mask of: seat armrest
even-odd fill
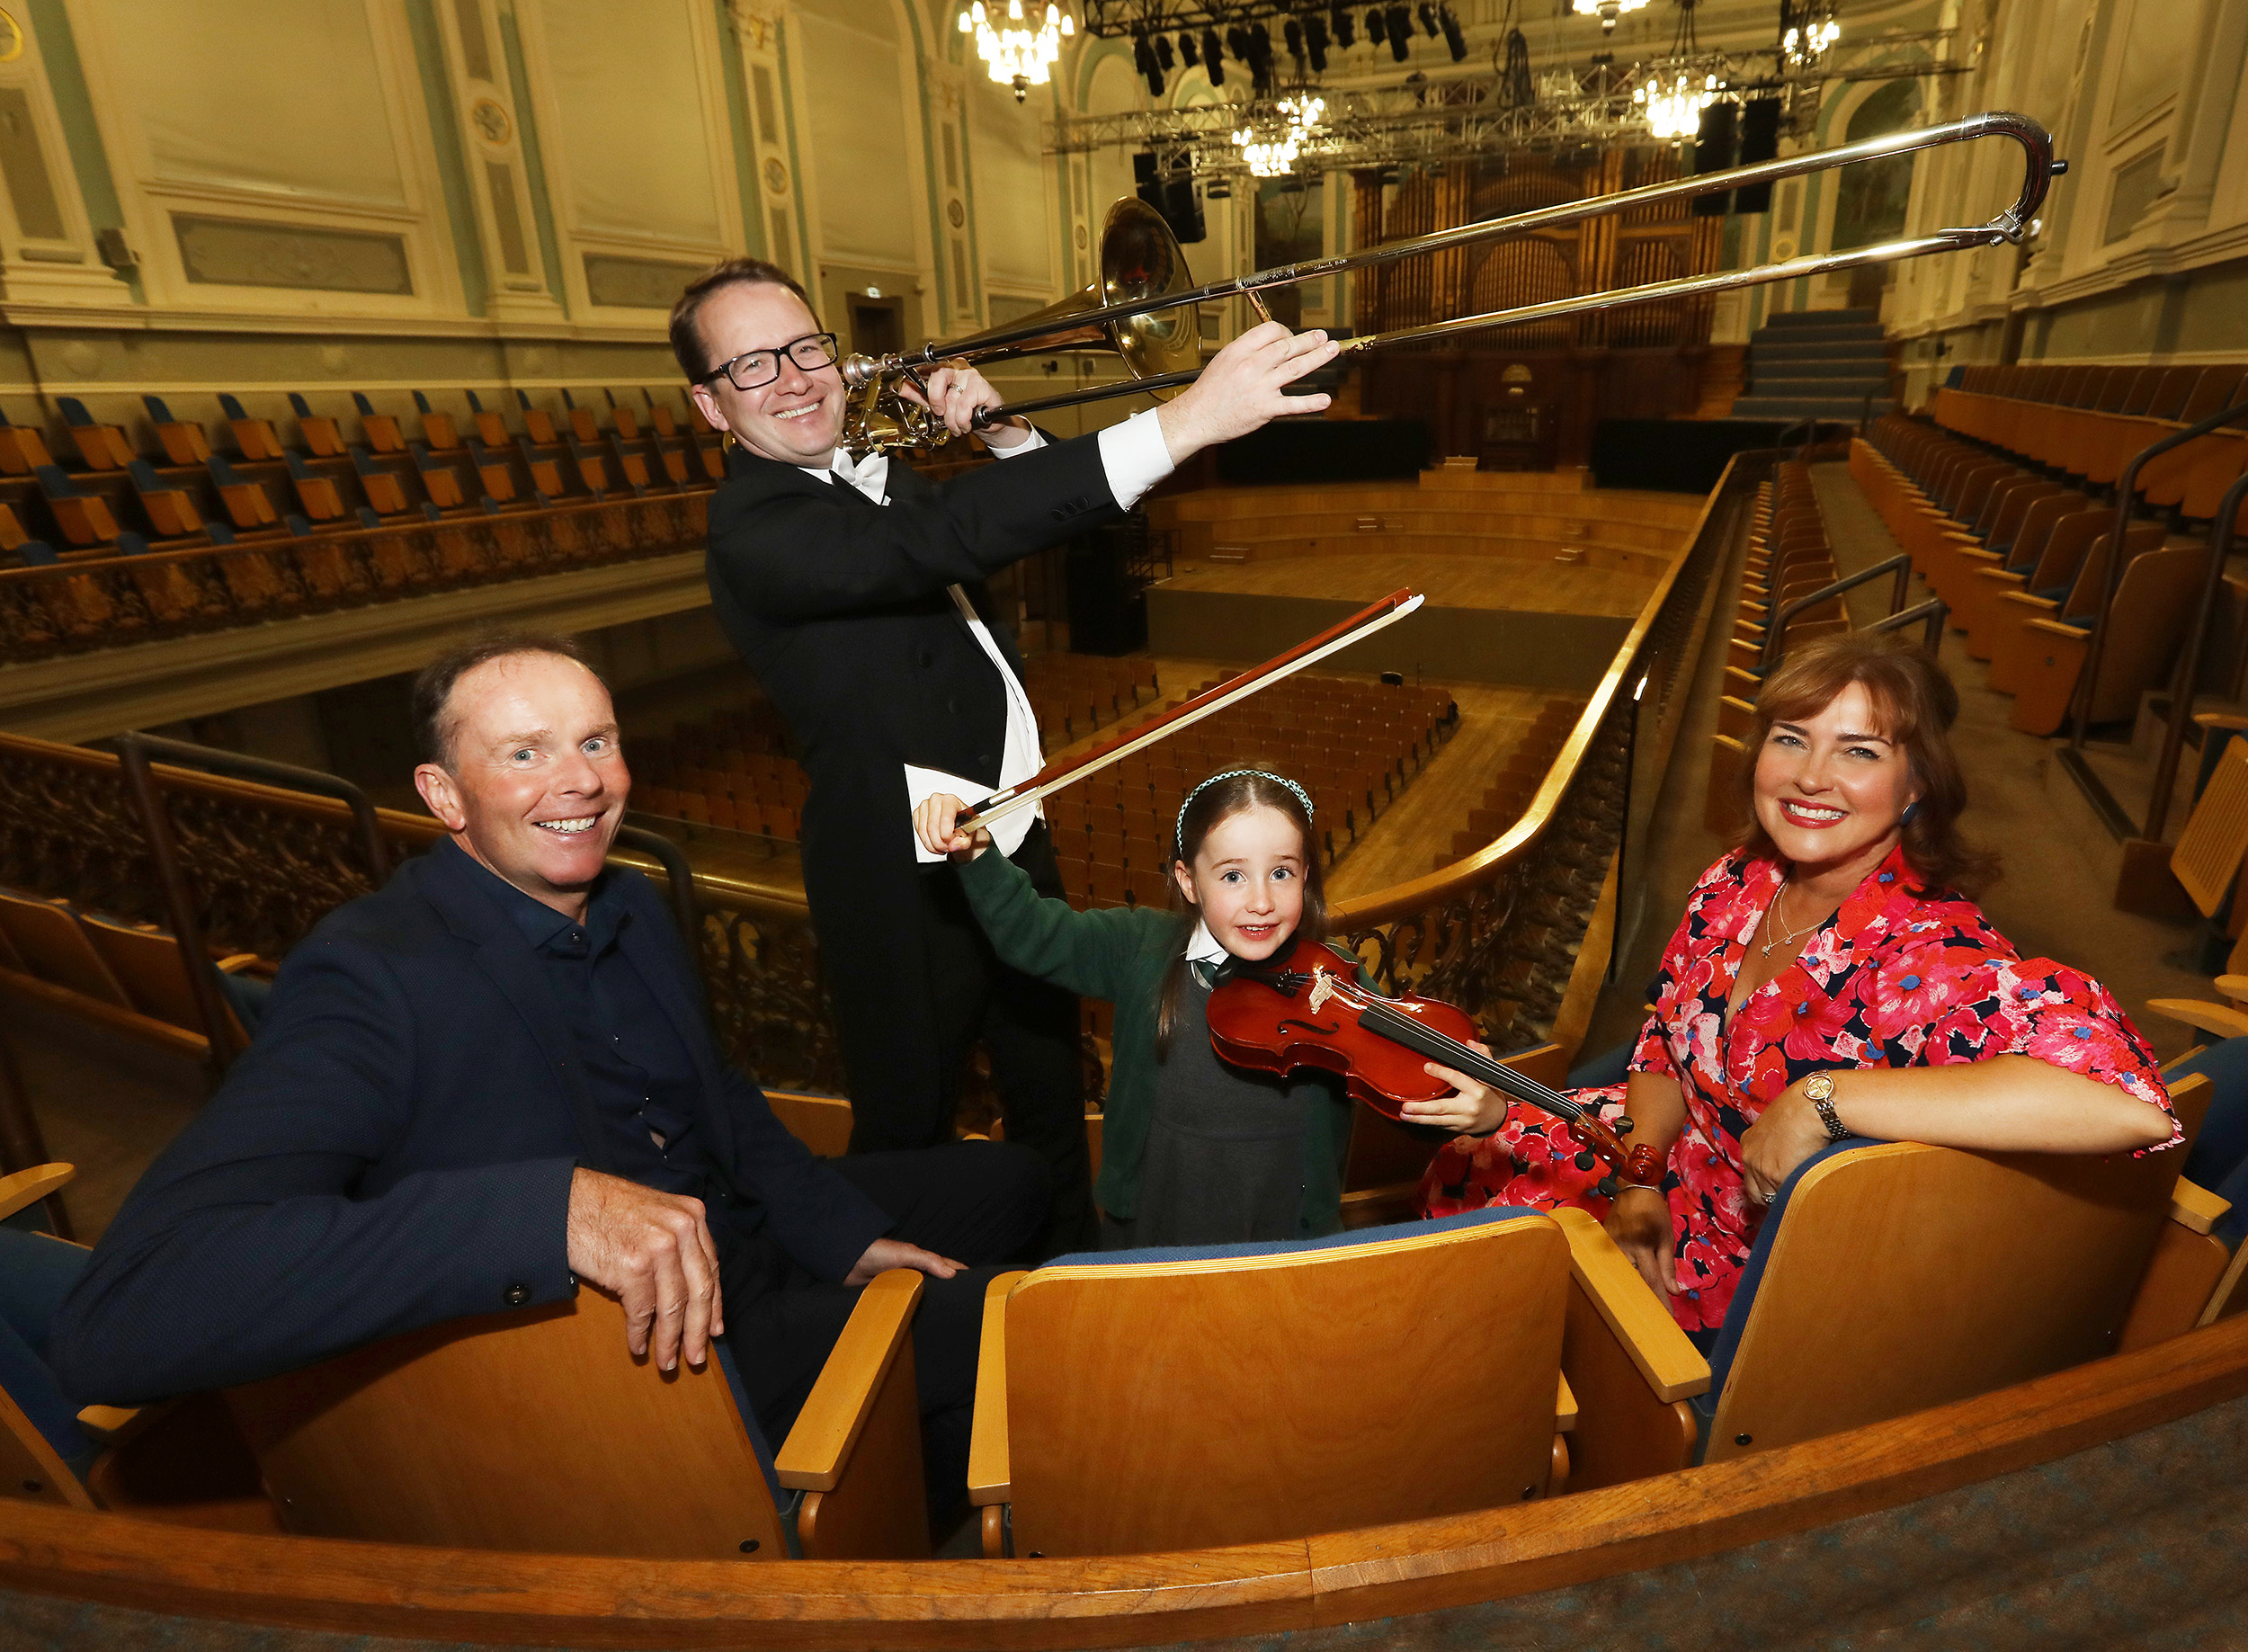
[[[1557,1433],[1571,1433],[1576,1426],[1579,1413],[1577,1402],[1566,1373],[1557,1375],[1557,1389],[1555,1427]]]
[[[102,1445],[114,1447],[129,1431],[138,1433],[151,1412],[161,1408],[152,1406],[127,1407],[91,1405],[82,1408],[76,1416],[80,1428]]]
[[[968,1477],[969,1503],[982,1507],[1012,1501],[1006,1385],[1005,1305],[1010,1291],[1027,1274],[1018,1271],[1000,1274],[988,1284],[985,1299],[972,1418]]]
[[[2088,638],[2088,627],[2081,628],[2074,623],[2044,619],[2034,619],[2026,622],[2029,629],[2066,640],[2083,641]]]
[[[0,1178],[0,1220],[15,1214],[32,1204],[60,1191],[75,1178],[75,1166],[66,1163],[51,1163],[32,1166]]]
[[[1667,1404],[1707,1392],[1711,1380],[1710,1367],[1601,1225],[1585,1211],[1562,1208],[1553,1212],[1569,1243],[1573,1276],[1647,1383],[1655,1398]]]
[[[902,1349],[909,1346],[910,1325],[923,1286],[923,1274],[902,1267],[884,1272],[865,1288],[774,1462],[782,1487],[805,1491],[830,1492],[839,1487],[856,1442],[872,1414],[885,1380]]]
[[[2148,1001],[2147,1007],[2154,1013],[2221,1039],[2248,1035],[2248,1013],[2229,1005],[2203,1001],[2163,998]],[[2248,978],[2228,978],[2239,981],[2244,987],[2248,987]],[[2224,991],[2226,978],[2219,978],[2217,984]]]
[[[2191,1232],[2206,1235],[2211,1233],[2215,1225],[2231,1208],[2232,1202],[2181,1176],[2173,1185],[2170,1220]]]

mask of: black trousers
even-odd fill
[[[852,1155],[929,1147],[950,1141],[970,1050],[980,1039],[989,1049],[1008,1141],[1035,1152],[1048,1165],[1053,1190],[1049,1224],[1038,1250],[1041,1258],[1096,1245],[1084,1121],[1078,1002],[1074,995],[1007,967],[998,959],[950,867],[924,870],[915,880],[939,1059],[939,1086],[918,1094],[861,1087],[854,1071]],[[1035,823],[1013,858],[1041,895],[1059,899],[1063,892],[1050,838],[1043,823]],[[830,961],[831,984],[839,996],[850,988],[836,966]],[[895,993],[895,980],[874,990]]]
[[[926,1277],[912,1329],[926,1476],[932,1518],[942,1515],[964,1496],[984,1292],[998,1271],[1028,1262],[1046,1225],[1049,1179],[1039,1156],[1012,1143],[955,1142],[923,1150],[862,1155],[833,1161],[836,1169],[896,1220],[891,1235],[967,1264],[950,1281]],[[767,1442],[778,1452],[857,1302],[861,1288],[819,1281],[791,1262],[774,1267],[764,1246],[737,1260],[720,1241],[727,1342]]]

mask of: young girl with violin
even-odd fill
[[[1339,1229],[1342,1170],[1352,1112],[1343,1085],[1329,1075],[1280,1077],[1223,1062],[1214,1051],[1206,1013],[1213,990],[1227,972],[1287,955],[1299,936],[1324,937],[1325,905],[1308,796],[1293,781],[1259,770],[1217,773],[1191,790],[1176,820],[1173,878],[1180,903],[1172,912],[1118,907],[1078,913],[1059,900],[1042,899],[1006,856],[986,854],[989,835],[956,830],[961,799],[938,794],[915,809],[915,831],[929,852],[953,856],[970,904],[1001,958],[1012,968],[1117,1005],[1101,1167],[1095,1187],[1104,1248],[1282,1239],[1328,1234]],[[1458,1085],[1453,1111],[1480,1115],[1490,1101],[1480,1085],[1432,1065],[1427,1069]],[[1339,974],[1357,979],[1356,961],[1338,951]]]

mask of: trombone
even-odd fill
[[[1988,138],[2010,138],[2024,151],[2025,175],[2016,200],[1989,222],[1841,251],[1476,314],[1343,340],[1341,356],[1586,311],[1711,293],[1948,252],[2020,243],[2029,230],[2052,180],[2067,170],[2041,124],[2019,113],[1990,111],[1949,122],[1444,229],[1360,251],[1189,286],[1184,257],[1160,215],[1131,197],[1112,207],[1102,232],[1101,276],[1076,295],[1008,326],[899,354],[847,356],[841,370],[851,394],[843,441],[852,451],[940,446],[951,433],[929,410],[896,392],[926,368],[1084,346],[1120,353],[1134,379],[978,411],[976,428],[1006,418],[1138,393],[1166,399],[1200,376],[1200,344],[1195,305],[1240,295],[1260,308],[1262,290],[1715,192],[1766,183],[1860,162]]]

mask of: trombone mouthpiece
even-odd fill
[[[876,383],[888,372],[897,371],[897,364],[893,358],[878,359],[862,353],[853,353],[844,357],[840,364],[842,376],[847,387],[856,389]]]

